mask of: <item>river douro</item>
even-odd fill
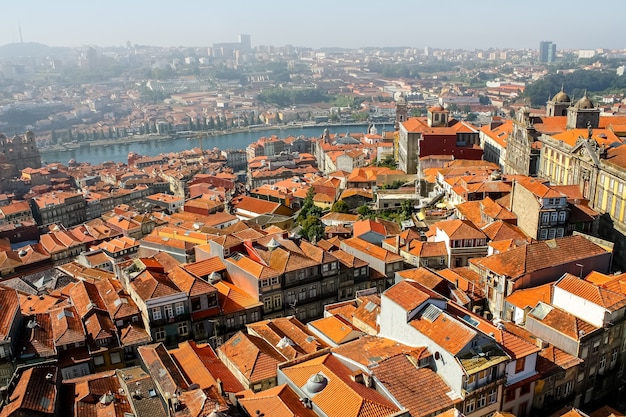
[[[197,147],[199,143],[198,137],[189,138],[182,136],[157,140],[157,138],[140,142],[122,143],[113,143],[102,145],[82,146],[74,149],[49,151],[41,150],[41,159],[46,163],[59,162],[67,164],[69,160],[73,159],[79,162],[88,162],[92,164],[97,164],[107,161],[126,162],[129,151],[148,156],[154,156],[162,153],[179,152]],[[203,137],[203,149],[244,149],[251,143],[262,137],[269,137],[274,135],[280,138],[285,138],[290,136],[319,137],[327,127],[331,133],[366,133],[368,125],[358,125],[338,126],[311,126],[303,127],[239,132],[221,135]],[[376,125],[379,132],[384,128],[393,129],[391,125]]]

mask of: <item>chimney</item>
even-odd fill
[[[216,381],[217,385],[217,389],[219,394],[222,395],[224,394],[223,387],[223,383],[219,377]]]

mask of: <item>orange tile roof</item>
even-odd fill
[[[347,239],[341,242],[341,246],[345,245],[383,261],[386,263],[398,262],[404,260],[401,256],[375,245],[361,239],[357,237],[353,238]]]
[[[339,357],[343,357],[369,368],[375,368],[379,363],[397,355],[404,354],[412,354],[413,356],[424,357],[431,356],[426,347],[412,347],[387,338],[369,335],[365,335],[353,341],[351,341],[331,349],[333,353]]]
[[[445,311],[439,309],[430,303],[417,317],[410,322],[410,325],[430,339],[435,343],[445,349],[453,355],[457,354],[465,348],[478,333],[468,325],[463,324]]]
[[[613,312],[626,306],[626,296],[622,293],[614,292],[585,280],[582,280],[571,274],[567,273],[555,283],[555,288],[559,288],[581,298],[591,302],[611,312]]]
[[[51,416],[55,414],[58,392],[57,388],[58,368],[51,366],[43,366],[39,367],[35,366],[24,370],[19,378],[15,387],[8,397],[9,400],[0,413],[0,417],[8,417],[14,415],[46,415]],[[52,376],[52,383],[46,380],[48,374]]]
[[[189,345],[194,351],[203,364],[209,371],[215,380],[219,379],[222,383],[223,387],[225,393],[234,393],[242,391],[244,387],[226,366],[217,356],[215,352],[209,344],[198,344],[194,341],[188,341]]]
[[[369,232],[373,232],[381,235],[384,237],[388,236],[384,226],[382,224],[369,219],[366,219],[357,221],[353,224],[353,237],[359,237]]]
[[[426,268],[421,267],[417,268],[409,269],[397,272],[397,276],[401,277],[403,279],[408,279],[416,282],[422,285],[427,288],[432,289],[437,289],[445,280],[434,272]]]
[[[429,416],[436,412],[446,410],[457,405],[463,401],[459,394],[451,395],[452,390],[435,371],[429,368],[420,368],[404,354],[399,354],[381,362],[373,371],[380,382],[402,406],[408,409],[411,417],[422,417]]]
[[[250,385],[271,378],[276,377],[278,364],[286,360],[285,358],[262,338],[239,331],[217,349],[222,358],[228,360],[246,379]]]
[[[539,321],[546,326],[551,328],[572,339],[578,341],[583,337],[599,329],[599,328],[563,310],[540,302],[538,306],[533,309],[528,315]]]
[[[457,219],[455,220],[448,220],[436,222],[433,226],[444,232],[449,238],[454,240],[469,239],[486,239],[485,234],[474,226],[471,222]]]
[[[286,358],[290,360],[328,347],[323,341],[317,340],[307,327],[294,317],[269,319],[253,323],[247,325],[248,333],[261,337],[274,347]],[[282,339],[289,343],[281,343]]]
[[[362,384],[356,382],[351,379],[352,371],[331,354],[325,354],[300,363],[289,364],[282,367],[283,374],[299,387],[304,387],[312,376],[322,373],[328,384],[319,392],[311,397],[314,404],[326,415],[330,417],[381,417],[394,415],[401,410],[373,388],[369,388]]]
[[[355,339],[361,336],[362,334],[361,330],[354,326],[347,320],[340,316],[331,315],[331,316],[326,317],[309,322],[308,326],[313,327],[334,343],[338,345]]]
[[[559,198],[566,197],[565,195],[547,185],[547,182],[534,179],[535,178],[531,178],[526,180],[519,180],[517,183],[518,186],[521,186],[527,190],[532,193],[538,198]]]
[[[217,386],[217,382],[203,363],[188,341],[179,343],[177,348],[170,350],[169,352],[186,378],[191,384],[197,383],[201,389],[205,389]]]
[[[66,306],[49,311],[52,325],[52,330],[55,346],[72,345],[76,343],[84,342],[86,338],[84,328],[76,309],[72,306]]]
[[[487,269],[514,280],[528,273],[582,259],[608,253],[603,248],[581,236],[569,236],[548,241],[535,242],[521,247],[512,249],[506,252],[492,255],[484,258],[474,258],[469,261],[480,268]]]
[[[248,390],[238,394],[238,402],[246,411],[248,415],[252,416],[259,415],[277,417],[317,417],[317,415],[313,410],[308,408],[300,401],[300,398],[288,385],[284,384],[256,393]]]
[[[534,308],[539,302],[550,303],[552,299],[552,283],[548,283],[540,286],[517,290],[507,297],[506,298],[506,302],[521,309]]]
[[[386,297],[398,305],[406,311],[411,312],[422,305],[430,299],[443,299],[443,297],[419,283],[411,280],[405,279],[392,286],[383,293],[383,296]]]

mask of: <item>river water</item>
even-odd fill
[[[92,146],[62,151],[41,151],[41,161],[45,163],[60,162],[66,165],[71,158],[79,162],[88,162],[95,165],[107,161],[126,162],[129,151],[146,156],[155,156],[162,153],[179,152],[197,147],[199,143],[197,139],[188,139],[184,137],[174,137],[160,141],[155,140],[141,143],[121,143],[106,145]],[[319,137],[327,126],[309,126],[289,129],[277,129],[249,132],[239,132],[231,134],[203,137],[203,149],[217,148],[222,149],[244,149],[251,143],[262,137],[269,137],[274,135],[280,138],[291,136]],[[328,126],[330,133],[366,133],[368,125],[351,125],[349,126]],[[383,128],[392,129],[392,125],[377,125],[379,134]]]

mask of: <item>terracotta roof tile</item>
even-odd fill
[[[308,323],[308,326],[316,330],[333,343],[337,345],[348,342],[357,338],[363,334],[361,330],[351,324],[351,322],[340,316],[331,315],[320,319],[314,320]]]
[[[193,341],[188,341],[189,345],[194,351],[203,364],[209,371],[215,380],[219,379],[222,383],[224,392],[229,393],[234,393],[242,391],[244,388],[243,386],[221,360],[217,356],[209,344],[197,344]]]
[[[478,267],[490,270],[500,275],[507,276],[514,280],[528,273],[558,265],[562,265],[577,260],[604,254],[606,250],[585,238],[581,236],[570,236],[547,241],[536,242],[521,247],[512,249],[506,252],[492,255],[484,258],[474,258],[469,261]]]
[[[281,353],[286,358],[290,360],[322,349],[328,347],[323,341],[317,340],[307,327],[294,317],[286,317],[260,321],[247,325],[248,333],[261,337]]]
[[[300,401],[300,397],[287,385],[283,384],[263,391],[258,393],[253,393],[250,389],[239,394],[240,398],[238,400],[239,405],[245,409],[248,415],[253,416],[256,414],[260,415],[276,417],[316,417],[317,415],[313,410],[308,408]]]
[[[461,396],[453,392],[437,373],[428,368],[418,368],[416,363],[404,354],[399,354],[381,362],[374,372],[378,379],[402,406],[408,409],[412,417],[428,416],[436,412],[446,410],[462,402]]]
[[[240,331],[219,347],[220,357],[227,359],[247,380],[250,384],[270,378],[275,377],[277,372],[277,365],[286,359],[274,349],[264,340],[256,336],[245,334]]]
[[[383,296],[389,299],[398,305],[406,311],[411,312],[425,303],[430,299],[443,299],[443,297],[419,283],[411,280],[405,279],[394,285],[383,293]]]
[[[178,347],[169,351],[170,355],[171,355],[181,371],[185,376],[186,380],[190,382],[190,384],[198,383],[201,389],[205,389],[217,385],[216,381],[192,347],[189,342],[179,343]]]
[[[318,406],[325,415],[341,417],[381,417],[393,415],[401,410],[375,390],[352,380],[351,377],[352,371],[331,354],[326,354],[311,359],[307,361],[295,364],[291,364],[281,367],[285,375],[298,387],[304,387],[311,376],[321,373],[327,380],[327,385],[310,399]],[[341,397],[341,401],[336,400]]]
[[[560,288],[574,295],[591,302],[611,312],[613,312],[626,306],[626,297],[624,294],[611,291],[607,289],[584,280],[582,280],[571,274],[567,273],[555,283],[555,288]]]
[[[58,376],[58,368],[50,366],[44,366],[40,367],[31,367],[22,372],[13,391],[8,397],[10,401],[5,406],[0,413],[0,417],[7,417],[13,415],[47,415],[51,416],[55,414],[58,391],[57,393],[56,383]],[[47,380],[47,375],[52,375],[52,383]]]

